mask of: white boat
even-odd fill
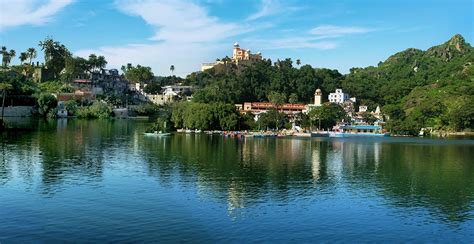
[[[163,132],[159,131],[160,132],[154,131],[156,132],[148,133],[149,132],[144,133],[146,137],[147,136],[153,136],[157,137],[166,136],[171,136],[172,134],[167,132]]]

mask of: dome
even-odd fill
[[[237,42],[235,42],[234,45],[234,47],[239,47],[239,43]]]
[[[321,89],[317,88],[319,89],[316,89],[315,94],[316,95],[321,95],[322,93]]]

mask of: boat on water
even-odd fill
[[[385,131],[384,131],[380,125],[343,125],[336,128],[336,131],[328,133],[330,138],[331,137],[387,137],[391,134]]]
[[[147,136],[153,136],[157,137],[170,136],[173,134],[168,132],[154,131],[156,132],[145,132],[144,135]]]
[[[325,131],[314,131],[316,132],[311,132],[311,137],[329,137],[330,135],[330,133]]]

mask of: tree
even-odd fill
[[[22,54],[21,52],[19,58],[22,64],[23,63],[28,59],[28,54],[26,52],[22,52]]]
[[[32,64],[32,60],[37,57],[37,53],[36,49],[31,47],[32,48],[28,48],[27,51],[26,50],[29,59],[29,63],[30,65]]]
[[[39,114],[45,117],[55,108],[57,107],[57,102],[56,98],[52,95],[48,93],[41,93],[37,99],[38,109]]]
[[[319,130],[321,130],[321,128],[326,128],[328,129],[332,127],[337,124],[337,122],[341,121],[345,119],[346,119],[347,115],[344,110],[340,105],[331,103],[329,104],[325,104],[319,107],[315,108],[310,111],[309,111],[308,115],[312,123],[313,124],[317,123],[318,125]]]
[[[11,63],[11,59],[15,56],[16,56],[16,54],[15,50],[11,49],[10,51],[7,51],[7,48],[4,46],[3,45],[1,49],[2,59],[2,66],[3,68],[7,68],[10,63]]]
[[[95,54],[90,54],[88,59],[87,62],[88,66],[87,66],[89,71],[91,72],[95,72],[106,67],[107,62],[104,56],[98,56]]]
[[[122,66],[121,69],[124,72],[126,79],[134,83],[143,82],[150,82],[154,77],[154,75],[150,67],[149,67],[138,65],[136,67],[129,63],[127,66]]]
[[[12,49],[9,51],[9,55],[8,64],[12,63],[11,62],[11,59],[16,56],[16,51]]]
[[[298,59],[296,61],[297,66],[300,66],[301,65],[301,61],[302,60]]]
[[[174,65],[173,65],[170,66],[170,70],[174,75],[175,67]]]
[[[106,66],[108,62],[106,60],[104,56],[98,56],[97,59],[96,63],[96,67],[99,69],[104,69]]]
[[[268,96],[269,101],[273,104],[274,104],[278,111],[279,107],[284,104],[286,100],[286,98],[285,94],[273,91],[268,95]]]
[[[6,68],[7,64],[8,56],[7,48],[4,46],[3,45],[1,49],[2,61],[2,67],[5,68]]]
[[[3,122],[4,116],[4,108],[5,100],[7,93],[8,90],[12,89],[12,85],[9,83],[5,81],[1,81],[3,82],[0,82],[0,89],[2,92],[2,108],[1,117]]]
[[[260,116],[257,122],[259,129],[266,129],[266,128],[270,129],[274,129],[278,130],[284,126],[287,120],[287,118],[286,114],[282,113],[277,110],[272,108],[273,109],[270,109],[266,112],[260,115]]]
[[[58,78],[60,73],[64,68],[66,59],[72,55],[67,48],[62,44],[58,42],[53,40],[52,38],[48,37],[44,41],[40,41],[39,45],[44,53],[46,66],[53,71],[53,77]]]
[[[298,95],[295,93],[291,93],[293,94],[290,94],[288,101],[290,104],[294,104],[298,102]]]

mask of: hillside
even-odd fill
[[[320,68],[314,68],[309,65],[294,67],[292,59],[278,60],[272,63],[269,59],[248,64],[236,66],[230,62],[201,73],[193,73],[187,77],[186,82],[203,88],[195,96],[195,100],[201,102],[215,102],[238,103],[249,101],[266,101],[270,92],[278,92],[292,102],[310,103],[315,89],[320,87],[325,95],[341,87],[353,96],[358,97],[358,103],[368,105],[370,110],[379,105],[383,106],[383,111],[391,117],[388,126],[395,131],[413,134],[423,127],[433,127],[437,129],[452,130],[472,129],[474,125],[473,119],[474,115],[474,48],[460,35],[455,35],[445,43],[432,47],[425,51],[411,48],[393,55],[376,67],[372,66],[364,68],[352,68],[349,74],[343,75],[336,70]]]
[[[456,35],[445,43],[432,47],[425,51],[414,49],[408,49],[393,55],[376,67],[358,68],[352,69],[342,82],[343,88],[360,99],[364,103],[374,106],[378,104],[383,105],[384,111],[392,117],[391,125],[396,129],[411,132],[421,127],[432,127],[440,129],[462,130],[468,128],[473,128],[474,90],[474,48],[465,41],[461,35]]]

